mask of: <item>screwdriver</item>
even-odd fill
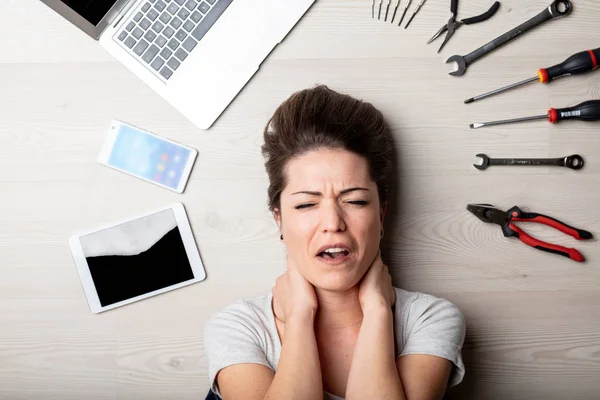
[[[547,114],[543,115],[507,120],[496,121],[492,122],[470,124],[470,128],[475,129],[487,126],[497,125],[544,119],[545,119],[554,124],[564,120],[577,120],[589,122],[594,121],[600,121],[600,100],[593,100],[584,102],[573,107],[558,109],[551,108]]]
[[[524,85],[538,80],[542,83],[548,83],[556,79],[567,76],[586,73],[594,70],[598,68],[600,61],[600,48],[597,49],[579,52],[573,55],[560,64],[547,68],[543,68],[538,71],[538,76],[530,78],[520,82],[468,99],[464,103],[466,104],[498,94]]]

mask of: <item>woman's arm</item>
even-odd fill
[[[216,378],[223,400],[254,399],[318,400],[323,398],[323,389],[319,357],[314,328],[314,320],[318,304],[312,285],[305,280],[289,259],[288,261],[288,271],[278,278],[273,290],[273,307],[276,318],[284,325],[281,336],[282,348],[276,374],[266,367],[258,364],[239,364],[223,369]]]
[[[240,364],[223,369],[217,377],[220,392],[224,400],[248,399],[252,400],[273,399],[304,399],[308,400],[322,399],[323,393],[319,359],[314,329],[314,316],[308,315],[302,316],[295,316],[286,321],[282,344],[282,349],[276,375],[270,368],[257,364]]]
[[[296,399],[317,400],[323,398],[323,389],[319,357],[314,328],[314,315],[298,315],[286,321],[281,354],[277,373],[264,399]]]
[[[393,314],[388,304],[383,303],[363,309],[364,316],[355,349],[350,371],[346,393],[346,399],[384,399],[405,400],[405,395],[395,362],[394,349]]]
[[[443,358],[430,355],[420,354],[410,354],[398,358],[396,362],[397,368],[401,378],[407,399],[414,400],[442,400],[447,389],[449,377],[452,369],[452,363],[448,360]]]

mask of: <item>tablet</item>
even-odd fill
[[[93,313],[98,313],[154,296],[204,280],[206,275],[184,207],[180,202],[151,212],[92,231],[72,236],[69,243],[90,309]]]

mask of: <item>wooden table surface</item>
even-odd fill
[[[467,53],[541,12],[550,0],[503,0],[498,15],[485,23],[462,27],[440,55],[435,53],[439,44],[424,44],[450,16],[448,0],[428,0],[408,31],[372,18],[370,0],[318,0],[209,131],[200,131],[91,40],[37,0],[1,0],[0,5],[0,337],[0,399],[203,399],[209,386],[201,331],[210,315],[235,300],[267,292],[284,268],[284,250],[267,207],[267,179],[260,151],[262,129],[275,108],[293,92],[320,83],[374,103],[384,113],[395,136],[398,156],[398,191],[389,216],[383,252],[397,286],[443,296],[458,304],[467,316],[468,332],[463,352],[468,376],[450,397],[458,399],[597,399],[600,385],[600,248],[595,241],[578,242],[549,228],[527,227],[528,231],[552,242],[578,248],[588,260],[583,264],[532,249],[513,239],[505,239],[498,228],[480,221],[465,210],[467,203],[484,202],[506,209],[514,205],[557,218],[600,235],[600,125],[577,122],[552,125],[543,121],[471,131],[469,123],[544,113],[551,107],[565,107],[600,96],[600,74],[595,73],[543,85],[537,84],[468,106],[462,103],[468,97],[535,75],[538,69],[561,62],[572,53],[598,46],[599,2],[574,0],[574,11],[568,18],[552,21],[474,64],[463,78],[449,77],[446,57]],[[69,235],[172,203],[181,201],[186,207],[208,276],[204,282],[98,315],[89,311],[67,243]],[[108,123],[114,117],[199,149],[199,156],[185,194],[178,195],[99,165],[96,161]],[[492,168],[482,173],[473,167],[474,155],[481,152],[496,157],[557,157],[580,153],[587,166],[578,172],[560,168]],[[461,1],[458,18],[476,15],[488,8],[493,1]]]

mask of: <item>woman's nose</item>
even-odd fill
[[[343,212],[338,205],[329,205],[321,208],[322,212],[321,219],[321,227],[324,232],[335,232],[344,231],[346,228],[344,220]]]

